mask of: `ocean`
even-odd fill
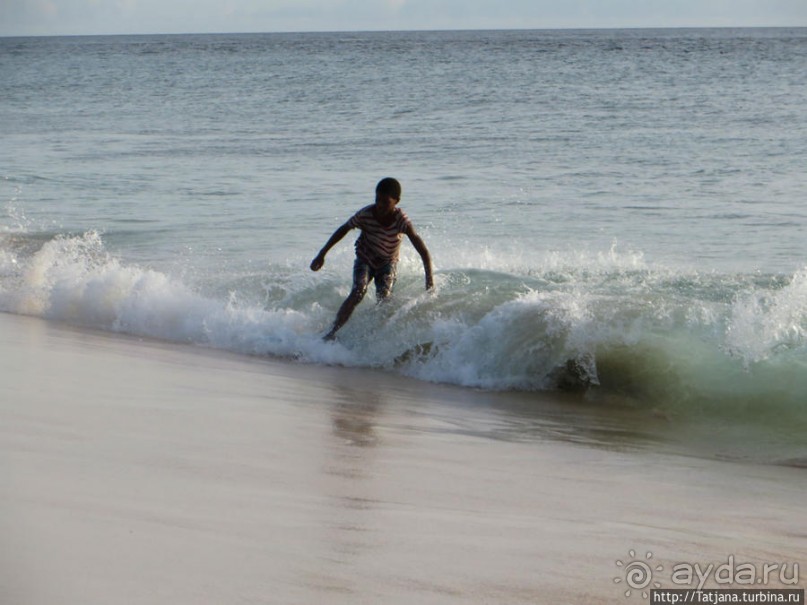
[[[686,433],[709,454],[804,466],[807,451],[807,28],[731,29],[402,32],[0,38],[0,310],[89,328],[247,355],[288,358],[303,364],[368,368],[468,389],[469,396],[502,391],[562,397],[575,407],[663,424],[665,438]],[[320,273],[307,266],[334,230],[372,199],[376,181],[390,175],[403,182],[402,205],[433,255],[436,289],[425,293],[421,260],[405,240],[394,299],[375,306],[372,291],[332,344],[321,340],[351,285],[352,234],[331,251]]]

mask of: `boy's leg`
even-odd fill
[[[374,277],[376,289],[377,300],[380,302],[387,300],[391,295],[397,276],[397,268],[396,263],[390,263],[375,271]]]
[[[325,335],[324,340],[333,340],[337,331],[347,322],[355,308],[361,301],[365,294],[370,278],[370,268],[367,264],[357,258],[354,263],[353,282],[352,290],[339,309],[331,330]]]

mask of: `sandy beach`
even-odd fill
[[[723,462],[615,440],[598,444],[574,432],[575,417],[562,418],[562,404],[536,400],[533,413],[525,395],[494,393],[423,383],[377,371],[327,367],[252,357],[84,330],[39,319],[0,314],[2,480],[0,493],[0,602],[10,605],[189,605],[351,603],[592,603],[647,602],[637,593],[626,599],[624,562],[652,554],[655,582],[671,588],[671,570],[677,563],[774,563],[801,564],[797,587],[807,584],[807,518],[804,513],[805,469]],[[526,422],[536,430],[517,431]]]

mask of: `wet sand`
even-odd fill
[[[605,603],[626,602],[624,562],[652,553],[655,581],[672,588],[671,568],[679,562],[723,564],[732,554],[738,563],[801,563],[800,588],[807,578],[807,473],[804,469],[727,462],[669,452],[637,439],[590,439],[597,418],[562,414],[563,402],[427,384],[376,371],[317,366],[255,358],[83,330],[41,320],[0,314],[1,385],[0,602],[11,605],[217,604]]]

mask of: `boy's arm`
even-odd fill
[[[425,244],[418,234],[415,232],[414,228],[410,225],[405,232],[415,249],[420,255],[422,259],[425,273],[426,289],[430,291],[433,287],[432,266],[430,254]]]
[[[312,271],[318,271],[324,265],[326,253],[347,234],[352,229],[347,222],[338,228],[332,235],[317,255],[311,262],[310,267]]]

